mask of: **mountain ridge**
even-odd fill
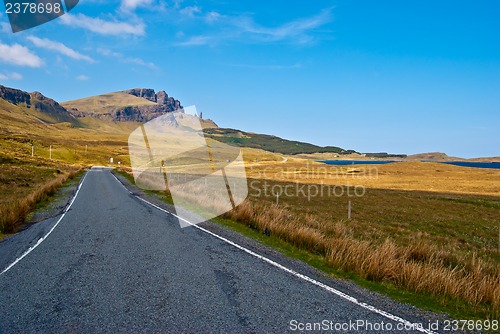
[[[81,126],[81,123],[67,110],[56,101],[43,95],[37,91],[29,93],[24,91],[0,85],[0,98],[16,106],[20,106],[32,110],[31,114],[41,120],[47,123],[52,124],[66,122],[70,123],[74,126]]]
[[[135,88],[127,90],[114,92],[65,102],[61,103],[73,116],[78,118],[91,117],[118,122],[125,122],[129,121],[136,122],[146,122],[168,112],[179,110],[183,108],[180,101],[171,97],[163,90],[156,92],[152,89],[144,88]]]

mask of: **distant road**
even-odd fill
[[[52,229],[52,233],[23,258],[0,276],[0,333],[58,333],[204,333],[208,332],[231,333],[265,332],[280,333],[291,331],[298,327],[298,323],[329,321],[340,324],[358,320],[376,324],[390,324],[394,330],[404,320],[427,324],[429,320],[410,307],[398,304],[345,282],[338,282],[318,274],[313,269],[277,254],[242,237],[216,227],[206,227],[244,247],[240,248],[195,227],[181,228],[173,216],[140,200],[124,188],[107,169],[93,168],[87,174],[74,202],[63,218],[59,217],[36,225],[29,229],[0,243],[0,255],[5,259],[0,264],[0,273],[23,253],[15,249],[31,238],[32,246]],[[341,289],[347,295],[339,296],[336,289]],[[338,331],[344,333],[356,331],[346,329]],[[264,254],[265,258],[256,257],[255,253]],[[388,316],[402,317],[392,321]],[[413,332],[392,330],[399,333]]]

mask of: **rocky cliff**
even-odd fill
[[[138,88],[106,94],[79,100],[65,102],[64,104],[73,115],[80,118],[85,117],[92,117],[101,119],[121,122],[123,121],[146,122],[157,117],[169,112],[182,109],[180,101],[168,96],[165,91],[160,91],[156,93],[153,89]]]
[[[0,84],[0,98],[12,104],[25,107],[29,109],[31,108],[43,114],[40,118],[44,121],[50,123],[65,122],[69,122],[75,125],[78,125],[78,121],[63,107],[56,101],[45,96],[38,92],[29,93],[19,90],[2,86]]]
[[[28,106],[32,105],[31,104],[31,97],[29,93],[19,90],[2,86],[0,84],[0,98],[1,98],[15,105],[24,104]]]

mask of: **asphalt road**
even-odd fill
[[[346,327],[336,332],[383,332],[379,324],[391,324],[392,332],[405,333],[412,332],[407,330],[396,330],[401,321],[393,320],[376,312],[381,310],[409,321],[427,324],[430,319],[410,307],[386,300],[354,287],[316,274],[315,270],[274,253],[263,255],[290,269],[308,275],[305,279],[195,227],[181,228],[174,217],[142,201],[125,189],[108,170],[94,168],[88,172],[75,200],[63,219],[59,216],[35,225],[29,229],[0,243],[0,272],[52,229],[51,233],[37,247],[0,276],[0,333],[58,333],[200,333],[207,332],[230,333],[263,332],[284,333],[318,321],[331,326],[357,321],[372,324],[373,331],[363,325],[356,331]],[[312,278],[336,289],[340,287],[347,296],[341,296],[311,282],[306,278]],[[239,243],[255,252],[266,252],[243,237]],[[354,296],[359,300],[353,302],[349,296]]]

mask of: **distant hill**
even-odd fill
[[[331,146],[322,147],[307,143],[296,141],[292,141],[284,139],[271,135],[251,133],[233,129],[223,128],[210,128],[204,130],[205,136],[224,143],[231,145],[243,147],[262,149],[270,152],[294,155],[296,154],[313,153],[323,153],[327,152],[343,154],[357,153],[353,150],[346,150],[339,147]]]
[[[408,156],[405,154],[392,154],[384,152],[379,152],[381,153],[365,153],[365,157],[372,158],[386,159],[387,158],[395,158],[400,159],[405,158]]]
[[[430,152],[428,153],[423,153],[406,156],[408,157],[404,160],[413,161],[419,161],[423,160],[440,162],[441,161],[461,161],[466,159],[455,157],[449,156],[445,153],[439,152]]]
[[[156,92],[152,89],[138,88],[94,96],[66,102],[61,104],[37,92],[29,93],[11,88],[0,86],[0,118],[4,124],[9,125],[1,127],[13,134],[18,133],[26,133],[26,128],[31,130],[41,126],[45,136],[52,131],[56,131],[54,135],[59,136],[56,129],[62,129],[61,126],[81,128],[87,131],[97,131],[101,133],[127,134],[139,123],[143,123],[169,112],[182,109],[181,102],[171,97],[164,91]],[[233,129],[221,129],[212,121],[208,119],[200,120],[207,138],[232,145],[243,147],[261,149],[269,152],[294,155],[299,154],[325,154],[329,153],[341,155],[358,154],[358,152],[334,146],[323,147],[303,142],[288,140],[271,135],[251,133]],[[375,153],[372,157],[390,157],[391,155],[384,153]],[[43,127],[43,124],[53,124],[57,126],[51,128]]]
[[[41,94],[42,93],[36,92],[28,93],[23,91],[3,86],[0,85],[0,99],[22,109],[26,113],[31,115],[44,122],[51,124],[66,122],[78,127],[82,126],[78,119],[70,113],[56,101]]]
[[[121,122],[125,121],[146,122],[159,116],[167,112],[178,110],[182,108],[180,101],[168,96],[164,90],[157,93],[152,89],[137,88],[129,90],[105,94],[61,103],[73,115],[78,118],[90,117]]]

